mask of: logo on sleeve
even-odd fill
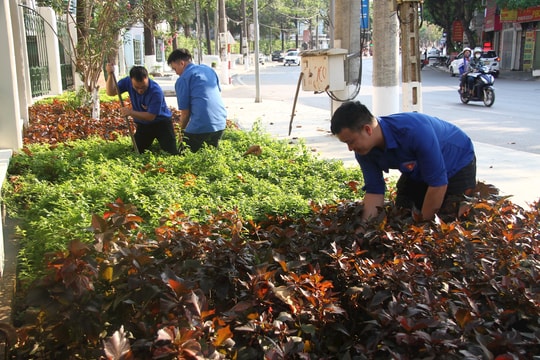
[[[402,171],[411,172],[416,168],[417,162],[415,161],[408,161],[410,162],[405,162],[401,164],[401,168],[404,170]]]

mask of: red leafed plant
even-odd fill
[[[95,215],[92,226],[96,239],[94,248],[74,243],[66,254],[57,254],[50,262],[51,274],[32,285],[28,294],[19,351],[24,356],[33,353],[34,358],[64,358],[74,354],[84,358],[131,359],[155,358],[164,359],[320,359],[325,358],[408,359],[419,358],[458,359],[496,358],[531,359],[540,352],[539,316],[540,312],[540,239],[538,202],[527,212],[505,200],[492,196],[471,203],[468,213],[460,220],[412,224],[410,217],[388,206],[385,215],[362,233],[358,233],[360,204],[350,202],[314,207],[312,218],[270,217],[262,223],[244,222],[233,212],[215,215],[205,224],[193,222],[184,213],[171,211],[152,235],[140,233],[136,207],[117,200],[102,217]]]
[[[15,349],[18,359],[246,359],[532,359],[540,353],[540,217],[538,201],[527,210],[493,194],[480,184],[476,198],[471,200],[464,215],[458,219],[442,217],[428,223],[414,223],[410,215],[387,204],[380,217],[366,227],[359,221],[362,205],[348,200],[330,205],[314,205],[309,217],[269,216],[262,222],[246,221],[235,211],[213,214],[203,223],[194,221],[181,211],[171,210],[152,233],[143,232],[137,208],[118,199],[109,205],[106,213],[92,216],[93,246],[73,240],[67,250],[48,256],[48,274],[30,285],[18,307],[17,322],[19,340]],[[126,136],[125,121],[116,115],[105,115],[100,124],[86,119],[84,111],[64,114],[64,108],[54,104],[35,108],[37,120],[25,132],[25,142],[59,142],[80,137],[81,133],[113,139],[118,130]],[[159,173],[160,163],[143,170]],[[38,120],[45,112],[50,119]],[[115,102],[101,107],[118,107]]]
[[[29,108],[29,116],[32,120],[29,126],[25,127],[23,135],[23,141],[25,145],[36,143],[42,143],[55,144],[73,140],[86,139],[93,136],[99,137],[106,140],[116,140],[120,136],[128,136],[129,132],[125,118],[119,114],[120,102],[118,101],[100,102],[100,109],[101,116],[98,121],[91,117],[90,109],[84,108],[73,108],[66,106],[64,101],[55,100],[51,103],[43,103],[35,104]],[[179,127],[180,111],[171,107],[173,123],[175,127]],[[128,98],[124,102],[124,106],[130,106],[130,102]],[[131,117],[129,121],[134,132],[135,127]],[[236,127],[233,122],[228,121],[228,127]]]
[[[115,140],[120,135],[128,135],[128,130],[125,119],[119,115],[118,109],[120,106],[119,102],[102,102],[100,106],[102,116],[100,120],[92,119],[89,110],[85,108],[72,109],[68,107],[61,101],[54,101],[50,104],[48,103],[36,104],[29,108],[29,117],[33,119],[31,125],[24,129],[24,144],[43,143],[48,143],[52,144],[85,138],[91,136],[98,136],[108,140]]]

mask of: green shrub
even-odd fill
[[[136,155],[131,150],[129,139],[125,137],[113,142],[93,138],[54,145],[31,145],[13,157],[8,170],[9,181],[4,186],[3,195],[10,216],[22,219],[20,231],[22,235],[20,259],[22,265],[20,276],[32,278],[41,272],[44,254],[65,249],[66,243],[76,238],[90,243],[93,235],[87,231],[93,213],[103,213],[106,204],[119,198],[136,206],[140,214],[149,220],[142,226],[147,230],[159,226],[159,219],[170,209],[182,210],[195,221],[205,221],[211,214],[236,209],[243,219],[261,220],[270,215],[302,216],[310,213],[310,202],[333,203],[342,199],[353,199],[359,196],[347,183],[352,180],[360,182],[362,178],[359,169],[347,169],[339,162],[318,160],[304,145],[291,146],[285,142],[272,140],[271,136],[256,131],[246,132],[235,130],[227,130],[219,149],[207,148],[195,153],[188,152],[181,156],[170,156],[159,151]],[[254,143],[262,147],[260,156],[243,154]]]

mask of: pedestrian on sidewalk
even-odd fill
[[[178,154],[178,149],[172,119],[172,114],[166,103],[163,91],[159,85],[148,77],[148,73],[145,67],[139,66],[132,67],[128,77],[124,77],[117,82],[118,89],[115,85],[114,76],[114,65],[109,63],[105,66],[108,74],[106,85],[106,89],[107,95],[112,96],[128,92],[131,103],[131,107],[121,107],[120,112],[122,116],[128,116],[132,117],[136,126],[136,131],[134,135],[137,150],[142,153],[150,147],[156,138],[159,142],[161,149],[171,154]]]
[[[365,185],[364,210],[361,218],[367,221],[378,214],[378,209],[383,207],[386,188],[383,172],[387,172],[391,169],[397,169],[402,173],[397,184],[396,206],[411,209],[415,220],[431,220],[440,209],[444,208],[446,213],[450,209],[458,216],[459,204],[465,195],[471,196],[476,186],[476,160],[472,140],[455,125],[435,117],[415,112],[399,113],[387,116],[376,117],[359,101],[343,103],[335,112],[331,120],[331,132],[348,145],[349,150],[355,152],[355,156],[362,169]]]
[[[221,95],[221,89],[217,73],[210,67],[204,64],[198,65],[193,63],[191,53],[186,49],[176,49],[168,56],[168,63],[179,77],[175,84],[178,108],[181,112],[180,125],[183,132],[183,142],[192,152],[196,152],[205,144],[217,147],[226,127],[226,110]]]

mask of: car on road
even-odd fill
[[[496,52],[492,50],[482,52],[481,58],[485,66],[489,66],[489,73],[493,75],[494,77],[498,77],[499,73],[500,63],[500,58],[498,57]],[[453,76],[459,75],[459,67],[463,62],[463,51],[456,56],[449,66],[450,75]]]
[[[484,65],[488,66],[490,68],[490,72],[494,77],[498,77],[500,70],[499,72],[500,64],[500,57],[498,57],[496,52],[492,50],[488,50],[490,51],[484,51],[482,54],[481,58],[484,62]]]
[[[294,65],[298,65],[299,67],[301,60],[301,58],[298,51],[294,50],[296,51],[290,51],[285,55],[284,62],[284,66],[289,65],[289,66]]]
[[[284,55],[281,51],[277,50],[275,51],[273,51],[271,55],[271,60],[274,61],[283,62],[284,60]]]
[[[439,58],[441,54],[440,50],[434,47],[433,47],[428,50],[426,50],[427,54],[426,58],[428,59],[435,58]]]

